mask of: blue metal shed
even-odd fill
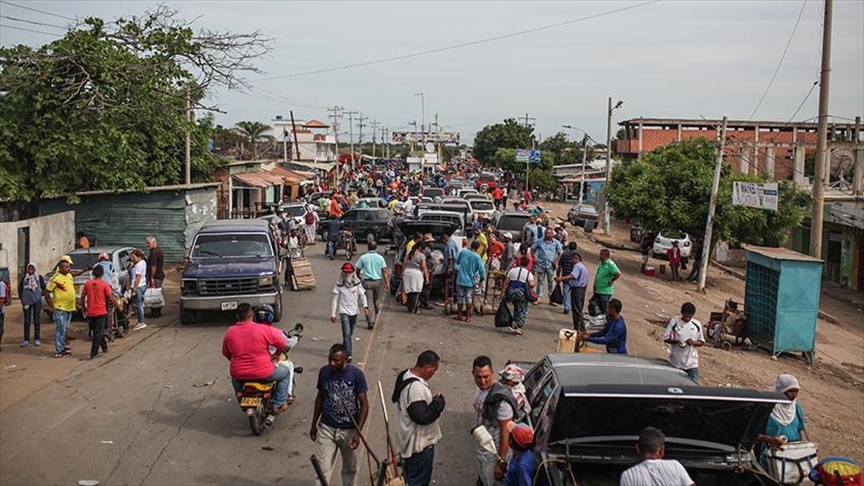
[[[747,259],[745,306],[748,321],[747,332],[751,340],[759,346],[768,349],[774,356],[784,352],[802,352],[812,364],[815,349],[817,322],[821,287],[822,260],[787,249],[752,246],[745,246]]]

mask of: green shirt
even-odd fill
[[[357,269],[360,269],[364,280],[381,280],[383,277],[383,269],[388,268],[384,257],[379,254],[375,251],[368,251],[358,259],[355,265]]]
[[[608,258],[606,261],[600,263],[597,269],[594,282],[595,293],[606,295],[612,295],[614,292],[614,287],[612,281],[613,277],[620,272],[616,264]]]

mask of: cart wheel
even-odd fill
[[[728,341],[723,341],[721,345],[721,349],[729,351],[732,347],[732,343],[731,343]]]

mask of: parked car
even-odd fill
[[[104,247],[92,247],[88,249],[79,248],[72,251],[68,254],[72,259],[71,272],[73,278],[76,296],[76,301],[80,303],[82,285],[92,278],[92,269],[98,261],[98,256],[103,252],[108,254],[114,269],[114,273],[111,277],[112,285],[115,291],[119,293],[130,285],[129,278],[129,268],[131,264],[130,256],[134,248],[128,247]],[[44,276],[46,282],[58,271],[57,264],[53,269]],[[86,310],[82,306],[79,311],[82,317],[87,318]],[[43,308],[47,314],[46,302],[43,296]]]
[[[587,204],[582,204],[573,206],[568,213],[567,218],[574,226],[578,226],[585,227],[586,221],[594,221],[595,227],[598,220],[598,213],[595,207]]]
[[[476,190],[472,188],[462,188],[464,189],[460,189],[457,193],[457,197],[461,198],[466,199],[466,196],[470,194],[478,194],[480,193]]]
[[[277,213],[280,220],[282,217],[282,215],[287,213],[290,217],[294,219],[295,223],[300,225],[304,224],[305,219],[304,218],[306,212],[306,208],[304,203],[291,203],[279,206]]]
[[[476,220],[479,214],[483,214],[485,218],[491,218],[491,217],[495,211],[495,208],[493,202],[487,199],[483,198],[484,199],[472,199],[468,200],[470,206],[472,211],[472,219]]]
[[[458,224],[458,227],[451,236],[462,249],[462,241],[466,239],[467,231],[465,219],[461,213],[450,211],[425,211],[416,219],[419,221],[439,221],[450,222]]]
[[[306,201],[314,205],[317,205],[317,201],[322,197],[330,199],[332,195],[332,191],[325,191],[323,192],[315,192],[306,197]]]
[[[495,173],[484,172],[479,174],[479,175],[474,182],[475,187],[478,189],[482,186],[486,186],[487,190],[494,190],[497,186],[497,177]]]
[[[388,209],[366,208],[355,208],[344,213],[340,218],[343,224],[343,228],[349,228],[354,230],[356,240],[362,242],[368,241],[369,237],[373,237],[377,241],[388,241],[392,239],[392,230],[389,225],[393,215]],[[320,224],[317,231],[326,242],[328,234],[328,224]]]
[[[367,208],[378,209],[386,208],[388,203],[383,199],[379,197],[368,197],[364,198],[358,199],[350,209],[363,209]],[[361,205],[361,202],[366,204],[365,206]]]
[[[519,243],[522,241],[523,229],[528,222],[531,213],[515,211],[505,211],[497,216],[493,221],[493,226],[499,234],[506,232],[510,232],[513,236],[514,242]]]
[[[692,246],[691,240],[688,234],[677,230],[664,230],[657,235],[654,241],[653,250],[653,254],[655,258],[663,259],[667,259],[667,252],[672,246],[672,241],[678,241],[678,245],[681,251],[681,258],[689,258],[691,252]]]
[[[524,382],[531,409],[529,420],[535,430],[535,456],[540,467],[538,484],[556,486],[583,486],[617,484],[622,471],[640,461],[634,446],[643,427],[652,426],[661,429],[666,437],[666,458],[680,461],[697,485],[775,485],[751,452],[757,436],[765,429],[768,417],[776,404],[789,402],[783,394],[736,388],[699,387],[683,372],[665,361],[610,354],[576,353],[549,355],[534,365],[519,363],[527,372]]]
[[[268,304],[273,306],[276,322],[282,317],[282,287],[280,283],[281,267],[276,241],[267,222],[262,220],[217,220],[205,224],[195,236],[181,277],[180,322],[184,324],[194,323],[197,319],[199,311],[235,311],[239,303],[248,303],[253,306]]]
[[[433,244],[433,250],[440,250],[443,254],[444,244],[441,240],[443,234],[453,235],[458,228],[458,224],[451,221],[430,221],[408,220],[399,224],[399,229],[406,235],[413,235],[417,233],[425,234],[430,233],[436,241]],[[396,253],[390,285],[391,289],[391,294],[395,295],[402,281],[403,265],[402,263],[405,257],[405,250],[407,246],[407,239],[406,243],[400,246]],[[431,263],[427,262],[430,266],[429,269],[431,277],[431,292],[443,291],[446,277],[445,273],[434,274],[432,270]]]
[[[428,197],[433,199],[437,197],[443,197],[445,194],[445,190],[442,188],[434,187],[430,187],[423,190],[422,197]]]
[[[455,212],[461,215],[465,224],[469,223],[471,214],[470,205],[459,204],[435,203],[422,203],[414,207],[413,215],[409,215],[415,219],[422,219],[423,214],[428,211],[438,211]],[[464,230],[466,230],[464,223],[461,227]],[[465,233],[467,236],[467,231]]]

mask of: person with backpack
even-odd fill
[[[503,486],[503,482],[507,469],[507,462],[510,440],[510,427],[514,419],[518,406],[509,386],[503,383],[494,381],[494,372],[490,358],[486,356],[479,356],[473,361],[472,374],[478,389],[475,394],[473,405],[476,416],[476,425],[484,427],[492,437],[496,451],[496,455],[491,453],[481,446],[478,446],[477,453],[479,479],[478,484],[485,486]]]
[[[320,219],[313,207],[308,202],[305,206],[306,211],[304,217],[305,229],[307,245],[314,245],[317,232],[317,225]]]
[[[522,335],[527,316],[529,305],[532,299],[531,289],[535,287],[535,282],[533,274],[528,269],[529,261],[526,256],[517,257],[517,266],[509,270],[506,276],[503,287],[505,290],[505,299],[514,306],[513,319],[513,323],[509,330],[516,335]]]
[[[46,285],[44,278],[36,271],[36,264],[32,262],[27,265],[26,273],[19,282],[18,293],[23,309],[23,314],[24,338],[20,347],[26,347],[31,344],[30,337],[30,325],[32,320],[34,328],[34,332],[32,344],[35,346],[41,346],[40,337],[41,327],[42,295]]]
[[[414,366],[398,374],[391,399],[397,406],[399,413],[399,419],[396,426],[396,434],[399,450],[404,466],[404,474],[407,486],[428,486],[431,481],[434,464],[434,455],[435,445],[443,438],[438,421],[445,408],[445,400],[441,392],[433,394],[428,383],[440,367],[440,357],[433,350],[426,350],[419,355]]]

